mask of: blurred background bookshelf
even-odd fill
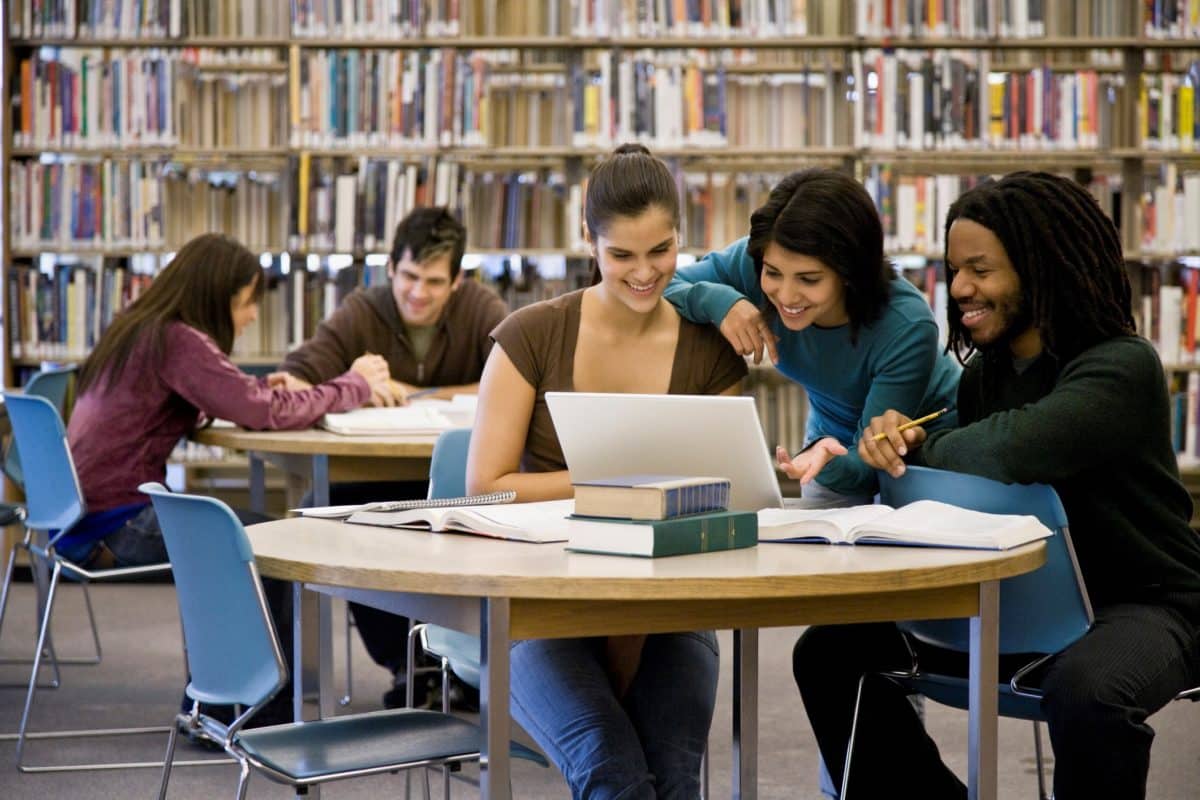
[[[985,176],[1033,166],[1071,175],[1086,185],[1120,226],[1134,286],[1139,330],[1158,344],[1181,403],[1181,453],[1200,417],[1187,377],[1196,359],[1196,284],[1200,266],[1200,0],[1141,3],[1112,0],[669,0],[430,0],[289,0],[12,0],[3,6],[3,293],[3,381],[13,386],[41,362],[83,359],[113,314],[139,294],[180,244],[201,231],[224,230],[259,252],[270,279],[259,321],[234,352],[246,369],[269,370],[355,287],[383,281],[391,226],[413,205],[435,203],[454,207],[468,226],[471,277],[494,285],[514,307],[585,285],[591,272],[578,224],[588,168],[617,142],[641,140],[671,165],[683,196],[682,257],[688,260],[744,235],[749,214],[779,177],[806,164],[839,167],[862,179],[879,206],[898,271],[925,291],[941,319],[945,300],[942,221],[953,198]],[[765,369],[750,378],[770,438],[798,450],[805,402]]]

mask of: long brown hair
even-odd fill
[[[225,355],[231,351],[235,334],[231,311],[232,298],[246,286],[254,285],[254,300],[260,299],[264,288],[264,275],[256,257],[235,239],[222,234],[208,233],[195,237],[183,246],[142,295],[115,318],[80,369],[77,391],[81,394],[93,385],[116,382],[123,373],[136,346],[145,338],[150,339],[148,360],[138,368],[156,369],[162,360],[164,332],[168,322],[180,321],[210,336]]]
[[[603,235],[613,220],[619,217],[637,217],[652,206],[661,208],[670,216],[673,227],[678,230],[681,216],[678,190],[669,168],[646,147],[637,143],[626,143],[619,146],[593,168],[587,184],[584,212],[584,220],[589,238],[595,244],[598,235]],[[591,285],[600,284],[601,276],[597,260],[592,260]]]

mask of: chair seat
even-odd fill
[[[384,771],[429,761],[478,758],[482,743],[482,732],[478,725],[453,716],[426,710],[397,709],[325,719],[297,724],[286,724],[242,731],[235,742],[255,761],[297,783],[314,782],[333,775],[356,772]],[[542,764],[547,763],[541,755],[513,741],[511,755]]]
[[[966,710],[969,684],[967,679],[940,675],[930,675],[916,678],[898,678],[894,676],[888,676],[911,692],[918,693],[943,705]],[[1013,693],[1009,685],[1003,684],[999,685],[998,712],[1001,716],[1031,721],[1045,721],[1038,698],[1026,697]]]
[[[446,758],[469,757],[480,752],[481,728],[465,720],[432,711],[397,709],[294,724],[278,725],[244,731],[237,736],[236,742],[253,760],[299,783],[318,780],[331,775],[360,771],[374,771]]]

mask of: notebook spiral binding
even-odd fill
[[[361,507],[362,511],[383,512],[390,512],[414,509],[471,506],[481,505],[504,504],[513,502],[516,497],[516,492],[512,490],[505,490],[486,494],[466,496],[451,498],[393,501],[370,503]]]

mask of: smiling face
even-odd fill
[[[413,260],[410,252],[406,250],[399,263],[390,266],[393,296],[398,310],[404,322],[409,325],[420,326],[432,325],[438,321],[458,283],[451,279],[450,253],[435,255],[419,263]]]
[[[762,291],[774,306],[783,325],[791,331],[800,331],[814,324],[822,327],[836,327],[850,321],[845,307],[845,287],[842,279],[835,271],[816,258],[791,251],[771,241],[763,250],[763,267],[760,280]]]
[[[666,286],[675,273],[678,248],[678,235],[672,216],[665,210],[653,204],[636,216],[615,216],[603,232],[598,232],[592,247],[602,278],[601,285],[607,295],[640,313],[647,313],[656,307]]]
[[[231,317],[235,340],[252,323],[258,318],[258,301],[256,295],[257,282],[260,278],[256,275],[253,281],[237,291],[231,299]]]
[[[951,225],[948,235],[948,259],[952,277],[950,292],[952,298],[962,312],[961,323],[975,348],[984,349],[1007,345],[1015,357],[1026,358],[1037,355],[1042,349],[1040,333],[1032,324],[1025,308],[1019,277],[1003,245],[991,230],[971,220],[959,218]]]

